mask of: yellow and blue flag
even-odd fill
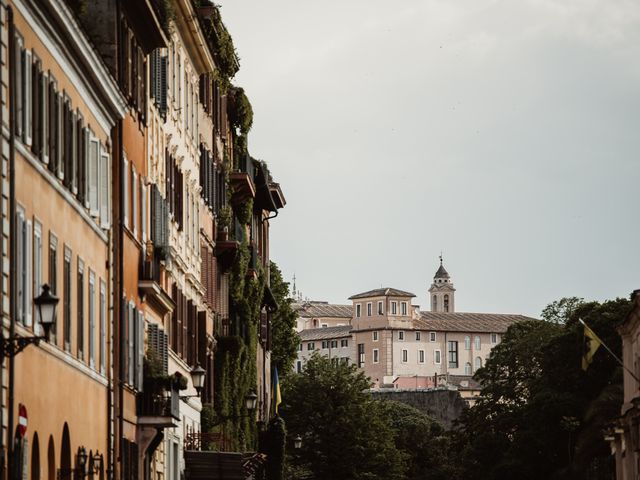
[[[274,367],[272,379],[273,387],[272,396],[273,394],[274,402],[275,414],[278,415],[278,407],[281,402],[281,394],[279,380],[277,367]]]

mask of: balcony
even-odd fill
[[[138,287],[140,295],[146,299],[144,300],[157,310],[162,315],[172,312],[175,307],[174,302],[161,286],[161,265],[159,256],[152,253],[151,254],[141,258],[140,272],[139,273]]]
[[[234,171],[230,173],[229,178],[232,191],[231,204],[238,204],[249,198],[255,198],[256,194],[255,179],[255,170],[252,158],[247,154],[245,154],[240,156],[237,160]]]
[[[138,425],[154,427],[155,428],[176,427],[177,423],[180,419],[180,406],[179,392],[177,387],[173,386],[167,391],[161,388],[152,388],[147,382],[145,390],[138,395],[137,402]]]

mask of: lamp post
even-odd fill
[[[180,396],[180,400],[186,400],[190,398],[195,398],[200,397],[204,384],[206,372],[198,363],[190,372],[192,380],[193,385],[197,393],[196,395],[186,395]]]
[[[51,329],[55,326],[56,316],[56,307],[59,301],[58,297],[51,294],[49,285],[45,284],[42,287],[42,293],[34,299],[34,302],[39,320],[45,332],[44,336],[35,336],[23,337],[15,335],[4,338],[0,344],[0,357],[5,358],[12,358],[18,354],[30,344],[38,344],[40,340],[48,340]]]
[[[294,437],[293,439],[294,445],[294,449],[298,450],[299,449],[302,447],[302,439],[300,435],[299,434]]]

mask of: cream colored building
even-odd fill
[[[465,378],[469,379],[476,371],[484,365],[491,352],[511,324],[528,318],[522,315],[455,312],[455,289],[449,275],[441,262],[430,289],[431,311],[420,311],[419,306],[413,304],[414,294],[393,288],[380,288],[351,296],[350,342],[351,360],[369,376],[376,387],[394,388],[398,385],[410,385],[417,382],[423,387],[432,379],[437,379],[440,386],[444,383],[464,387]],[[299,310],[298,326],[309,325],[311,320],[319,320],[312,326],[322,329],[323,322],[328,325],[330,320],[326,316],[329,312],[342,310],[344,306],[315,303],[307,306],[307,311]],[[314,331],[305,329],[299,332],[302,340],[298,361],[303,365],[311,349],[310,342],[317,349]],[[332,321],[347,324],[347,318]],[[321,354],[329,354],[320,349]],[[434,387],[435,380],[429,384]]]
[[[622,340],[622,355],[625,368],[623,380],[624,386],[624,401],[621,411],[621,415],[614,423],[607,434],[606,438],[609,442],[616,467],[616,480],[634,480],[640,477],[640,384],[636,378],[640,378],[640,289],[633,292],[633,308],[618,330]],[[631,375],[629,371],[634,372],[636,379]]]

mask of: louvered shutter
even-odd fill
[[[64,181],[65,175],[64,154],[64,150],[66,143],[64,137],[64,101],[63,92],[58,92],[56,100],[56,158],[58,178]]]
[[[24,309],[25,297],[24,285],[25,265],[25,248],[24,239],[26,235],[26,224],[23,212],[16,212],[17,252],[16,258],[17,272],[17,318],[19,323],[23,323],[25,313]]]
[[[160,58],[159,93],[159,109],[162,116],[165,117],[167,110],[167,92],[168,88],[167,81],[167,57],[164,56]]]
[[[99,201],[100,207],[100,221],[102,229],[110,229],[110,203],[111,205],[110,197],[110,171],[111,173],[110,164],[110,156],[106,149],[101,149],[100,164],[99,191],[100,197]]]
[[[41,123],[40,158],[43,163],[48,164],[49,162],[49,105],[48,100],[49,84],[48,75],[43,72],[40,78],[40,111]]]
[[[26,234],[25,243],[26,247],[25,251],[26,255],[25,262],[25,283],[24,287],[25,295],[25,326],[32,326],[33,298],[33,227],[31,219],[26,221]]]
[[[128,351],[127,357],[128,374],[127,378],[128,384],[132,386],[134,385],[135,369],[135,339],[136,335],[135,320],[135,308],[133,303],[130,303],[128,309],[128,345],[127,343]]]
[[[168,369],[168,338],[167,333],[161,330],[159,337],[159,351],[160,351],[163,364],[163,373],[167,375]]]
[[[89,194],[90,172],[89,168],[90,146],[90,131],[88,128],[84,128],[83,133],[82,160],[82,165],[81,188],[83,192],[83,196],[84,204],[85,208],[89,208]]]
[[[70,182],[72,191],[75,196],[78,192],[78,132],[79,134],[77,114],[74,110],[71,114],[70,123],[70,143],[71,162]]]
[[[99,214],[99,184],[98,180],[99,172],[99,166],[100,144],[98,139],[92,136],[90,140],[89,163],[89,202],[90,214],[96,218]]]
[[[144,333],[145,331],[145,319],[143,311],[138,311],[137,339],[136,374],[136,387],[138,391],[143,391],[143,370],[145,351]]]

